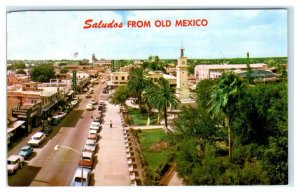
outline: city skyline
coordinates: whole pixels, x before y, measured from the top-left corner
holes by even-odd
[[[100,11],[38,11],[12,12],[7,14],[7,59],[45,60],[50,59],[74,59],[74,53],[78,53],[77,59],[89,59],[94,53],[97,58],[112,59],[144,59],[152,55],[157,55],[161,58],[166,59],[178,58],[179,50],[182,46],[187,49],[185,53],[188,58],[230,58],[245,57],[246,52],[250,52],[250,57],[287,57],[287,32],[287,9],[257,9],[255,10],[168,10]],[[125,23],[129,20],[145,20],[153,22],[157,20],[169,20],[173,22],[183,19],[191,20],[198,19],[207,19],[209,25],[197,27],[193,26],[179,27],[158,28],[153,26],[149,28],[128,28]],[[94,22],[102,21],[108,23],[112,21],[123,23],[123,28],[102,29],[84,29],[83,27],[87,19],[93,19]]]

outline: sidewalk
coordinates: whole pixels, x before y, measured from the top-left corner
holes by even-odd
[[[110,104],[111,103],[106,102],[106,112],[104,118],[104,122],[102,125],[103,129],[100,133],[101,138],[98,143],[98,152],[95,158],[96,163],[93,171],[94,175],[95,186],[129,186],[130,184],[129,173],[126,153],[124,137],[123,136],[123,130],[119,110],[119,106]],[[113,126],[111,129],[109,123],[112,119]]]

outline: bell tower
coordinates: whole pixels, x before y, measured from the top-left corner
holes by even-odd
[[[177,96],[180,98],[178,99],[183,99],[190,98],[190,94],[188,80],[188,72],[187,57],[184,56],[184,50],[186,50],[182,47],[180,50],[180,57],[178,58],[176,70],[177,83],[176,90]]]

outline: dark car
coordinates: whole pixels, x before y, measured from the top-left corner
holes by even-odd
[[[49,124],[52,125],[58,125],[60,121],[60,119],[54,118],[52,118]]]
[[[66,113],[68,113],[72,110],[70,106],[66,106],[63,111]]]
[[[18,154],[19,155],[21,156],[25,159],[29,158],[33,152],[33,147],[29,146],[30,145],[26,145],[24,146],[23,146]]]
[[[51,132],[53,128],[53,127],[49,125],[45,125],[45,127],[44,125],[41,131],[44,133],[45,133],[46,136],[48,136]]]

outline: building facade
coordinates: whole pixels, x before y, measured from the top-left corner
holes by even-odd
[[[245,64],[205,64],[203,65],[199,65],[195,66],[194,70],[194,74],[196,81],[199,81],[205,79],[214,79],[220,76],[222,73],[223,72],[227,70],[233,70],[238,72],[243,71],[247,69],[247,65]],[[260,63],[258,64],[250,64],[251,69],[266,70],[267,68],[267,64]]]

